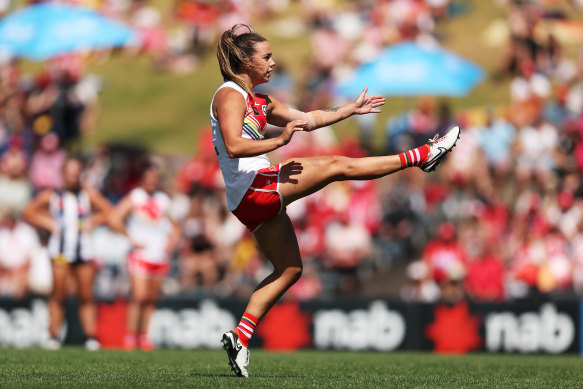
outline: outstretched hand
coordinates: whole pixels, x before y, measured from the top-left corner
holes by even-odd
[[[368,90],[368,87],[365,87],[364,89],[354,102],[354,109],[353,114],[381,113],[381,109],[375,109],[385,104],[385,98],[381,96],[371,96],[367,97],[366,94]]]

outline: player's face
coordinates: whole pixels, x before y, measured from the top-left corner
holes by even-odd
[[[271,47],[267,41],[255,43],[255,53],[250,60],[250,70],[249,74],[254,85],[258,85],[269,81],[272,71],[275,66],[275,63],[272,57]]]
[[[68,160],[64,167],[63,175],[64,181],[64,185],[67,190],[78,190],[80,187],[80,178],[82,170],[82,166],[80,162],[76,160]]]
[[[144,172],[142,179],[142,186],[145,191],[150,194],[154,193],[158,189],[159,183],[159,173],[157,169],[151,168]]]

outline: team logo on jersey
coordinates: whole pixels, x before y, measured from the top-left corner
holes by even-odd
[[[260,115],[260,113],[256,106],[258,106],[261,104],[255,103],[254,104],[251,108],[255,116]],[[261,105],[261,109],[264,115],[267,115],[267,106],[265,105]]]
[[[150,199],[145,202],[139,206],[139,210],[142,214],[146,216],[146,218],[152,221],[156,221],[160,219],[161,217],[162,212],[159,206],[154,200]]]

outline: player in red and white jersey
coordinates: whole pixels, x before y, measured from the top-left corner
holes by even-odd
[[[158,298],[161,283],[170,270],[170,256],[176,245],[180,235],[179,225],[169,217],[170,199],[167,194],[159,190],[160,172],[156,166],[147,163],[142,173],[140,184],[121,200],[114,210],[110,222],[112,228],[126,236],[130,241],[132,248],[127,257],[127,266],[130,277],[131,291],[131,299],[128,307],[127,324],[127,331],[124,341],[124,348],[131,350],[139,346],[143,350],[153,350],[153,345],[148,338],[147,333],[150,320],[155,308],[155,303]]]
[[[229,210],[234,211],[238,205],[255,178],[256,172],[270,167],[270,162],[267,156],[263,153],[245,158],[231,158],[221,132],[219,122],[210,110],[210,114],[214,145],[227,189],[226,193]],[[245,110],[240,137],[250,140],[264,140],[264,131],[267,121],[266,115],[268,102],[266,96],[259,94],[253,95],[249,93],[236,83],[232,81],[227,81],[218,88],[216,94],[223,95],[225,91],[231,94],[235,91],[245,100]]]
[[[289,143],[296,131],[309,131],[338,122],[353,115],[377,113],[386,100],[381,96],[366,97],[366,87],[355,101],[334,109],[303,112],[288,108],[271,96],[254,94],[255,86],[268,82],[275,64],[269,42],[246,25],[235,25],[232,29],[224,32],[218,43],[217,56],[221,73],[225,81],[216,92],[211,103],[210,113],[213,141],[225,182],[229,210],[252,231],[263,252],[273,265],[275,269],[254,291],[237,328],[224,334],[222,340],[232,368],[237,375],[246,377],[249,358],[248,343],[258,322],[285,292],[301,275],[302,263],[295,233],[291,222],[285,211],[286,205],[321,189],[331,182],[345,180],[367,180],[381,177],[411,166],[417,166],[426,171],[432,171],[455,145],[460,133],[459,127],[454,127],[443,138],[436,137],[427,144],[397,155],[363,158],[349,158],[338,156],[322,156],[291,159],[272,166],[265,154]],[[285,128],[280,136],[264,140],[264,128],[266,123]]]

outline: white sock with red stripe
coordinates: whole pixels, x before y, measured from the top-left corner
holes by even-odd
[[[248,347],[251,338],[258,322],[258,319],[246,312],[243,315],[239,324],[235,330],[239,334],[239,339],[244,347]]]
[[[401,169],[413,166],[417,166],[424,161],[429,153],[430,149],[429,145],[424,145],[413,149],[409,150],[403,153],[400,153],[399,156],[401,164]]]

